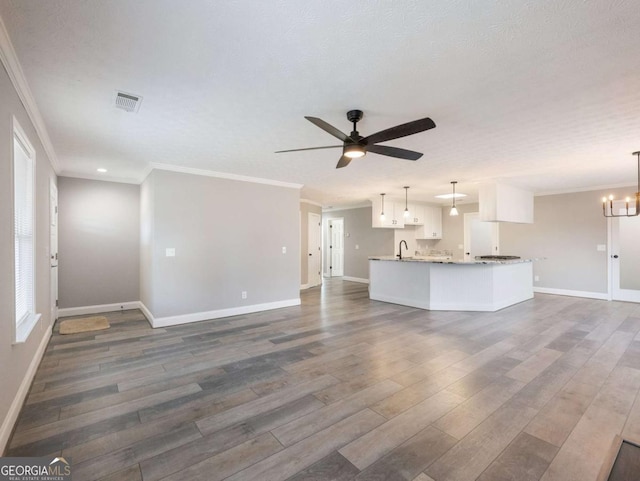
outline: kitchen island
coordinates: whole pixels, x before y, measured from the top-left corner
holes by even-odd
[[[495,311],[533,298],[533,280],[532,263],[531,259],[458,261],[453,260],[439,261],[408,258],[400,259],[390,256],[369,257],[370,278],[369,295],[370,299],[430,310],[473,311]]]

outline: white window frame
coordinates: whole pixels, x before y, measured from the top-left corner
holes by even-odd
[[[17,140],[21,145],[27,154],[32,164],[32,231],[33,253],[32,266],[33,268],[32,279],[33,284],[32,289],[33,295],[32,304],[29,310],[29,314],[21,320],[16,319],[16,289],[15,280],[16,276],[15,267],[15,259],[16,253],[14,247],[14,258],[12,264],[13,309],[14,344],[25,342],[42,315],[35,312],[36,296],[36,229],[35,220],[36,198],[36,152],[24,131],[15,117],[13,117],[12,128],[11,151],[11,179],[12,197],[11,195],[13,209],[11,230],[12,234],[12,242],[15,247],[15,160],[14,141]]]

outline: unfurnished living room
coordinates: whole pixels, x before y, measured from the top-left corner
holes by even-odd
[[[640,8],[633,0],[398,1],[191,0],[0,0],[0,450],[0,480],[202,481],[353,480],[434,481],[640,481],[640,50]]]

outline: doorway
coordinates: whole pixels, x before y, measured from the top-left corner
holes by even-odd
[[[323,259],[323,263],[324,267],[323,272],[324,277],[339,277],[344,275],[344,218],[325,219],[323,242],[325,247],[323,250],[324,254]]]
[[[479,212],[473,213],[464,213],[464,249],[466,261],[474,260],[476,256],[487,255],[499,255],[499,224],[496,222],[484,222],[480,220]]]
[[[619,217],[611,219],[610,227],[611,231],[611,252],[610,250],[612,299],[633,302],[640,302],[640,278],[638,274],[638,266],[640,266],[640,244],[638,240],[640,236],[640,217]]]
[[[57,187],[52,180],[50,183],[50,284],[51,288],[50,297],[50,313],[51,325],[57,320],[58,314],[58,194]]]
[[[308,213],[308,254],[307,283],[309,287],[320,285],[322,281],[321,250],[321,216],[316,213]]]

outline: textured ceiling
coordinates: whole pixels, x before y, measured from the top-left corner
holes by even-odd
[[[403,196],[402,185],[411,185],[411,197],[434,202],[432,195],[449,191],[451,180],[459,180],[459,191],[475,194],[477,182],[497,180],[528,188],[535,192],[566,191],[635,183],[636,163],[630,153],[640,149],[640,14],[637,0],[433,1],[415,0],[334,2],[283,0],[247,1],[173,0],[0,0],[0,11],[38,105],[65,175],[96,176],[96,167],[107,167],[107,179],[140,179],[151,161],[304,184],[302,196],[327,204],[355,203],[381,192]],[[411,162],[370,154],[344,169],[335,170],[340,150],[274,154],[276,150],[334,144],[335,139],[302,118],[306,115],[317,116],[347,132],[351,129],[344,113],[356,107],[366,113],[358,128],[363,135],[429,115],[437,123],[437,129],[387,143],[425,153],[419,161]],[[117,89],[144,96],[139,113],[127,113],[113,107]]]

